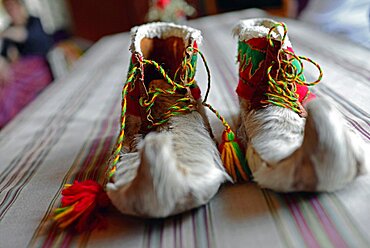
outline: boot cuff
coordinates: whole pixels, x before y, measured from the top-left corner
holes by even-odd
[[[130,49],[132,53],[137,52],[142,55],[140,47],[140,43],[143,38],[156,38],[165,39],[171,37],[178,37],[184,40],[185,47],[191,44],[195,41],[199,45],[202,39],[201,34],[199,30],[182,25],[178,25],[171,23],[157,22],[146,24],[139,26],[135,27],[131,29],[131,45]]]
[[[265,18],[255,18],[249,19],[241,20],[236,26],[233,30],[234,37],[238,37],[239,41],[246,41],[253,38],[260,38],[267,37],[269,31],[277,22],[271,19]],[[273,39],[281,40],[284,34],[284,30],[282,26],[278,26],[277,28],[273,30],[271,35]],[[283,48],[292,47],[288,37],[284,40]]]

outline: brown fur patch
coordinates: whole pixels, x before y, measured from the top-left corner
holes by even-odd
[[[250,101],[247,100],[243,98],[239,97],[239,102],[241,111],[242,111],[246,113],[250,111],[251,109],[251,105]]]
[[[191,95],[189,90],[185,90],[186,94],[179,93],[178,95],[177,93],[173,94],[160,94],[157,98],[155,102],[155,103],[151,109],[151,113],[154,119],[156,120],[160,120],[162,115],[166,113],[168,111],[169,107],[176,105],[175,104],[180,107],[180,108],[188,105],[190,103],[186,102],[181,102],[177,103],[177,99],[178,100],[182,98],[187,97],[191,100],[190,101],[194,106],[191,110],[195,110],[196,106],[196,102],[195,101]],[[154,88],[159,88],[163,90],[167,90],[172,88],[173,87],[164,80],[152,80],[149,85],[149,89]]]
[[[141,122],[141,118],[137,116],[131,115],[128,114],[126,117],[125,136],[124,143],[124,147],[130,151],[134,151],[136,148],[135,136],[140,133]]]

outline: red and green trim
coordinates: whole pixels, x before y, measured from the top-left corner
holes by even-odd
[[[286,51],[292,53],[294,53],[291,47],[284,49],[282,47],[282,42],[277,40],[272,40],[272,46],[267,38],[264,37],[260,38],[254,38],[244,41],[238,41],[238,48],[239,76],[239,82],[236,91],[239,96],[250,101],[252,108],[257,109],[267,106],[266,102],[270,99],[267,93],[269,90],[269,75],[277,81],[282,79],[279,72],[279,64],[281,66],[280,70],[284,70],[281,64],[281,51]],[[297,83],[293,83],[295,84],[290,86],[294,96],[299,103],[303,104],[314,97],[310,92],[307,86]],[[303,74],[301,64],[295,57],[290,63],[290,65],[298,76],[300,81],[305,82],[305,78]],[[289,60],[291,56],[287,55],[286,60]],[[272,66],[270,70],[268,68]]]

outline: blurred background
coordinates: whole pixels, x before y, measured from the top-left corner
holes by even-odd
[[[48,33],[54,33],[61,30],[68,30],[74,35],[92,41],[96,41],[105,35],[127,31],[133,26],[146,22],[147,14],[152,1],[144,0],[133,1],[131,0],[112,0],[102,1],[80,0],[55,0],[51,1],[45,0],[23,0],[30,13],[41,18],[45,29]],[[232,0],[228,1],[216,0],[187,0],[188,4],[194,7],[196,11],[193,15],[189,17],[191,19],[223,12],[252,7],[268,8],[276,10],[281,15],[285,15],[286,9],[290,1],[274,0],[247,1],[243,0]],[[8,15],[1,4],[0,17],[0,29],[3,31],[10,21]]]
[[[77,53],[68,55],[72,61],[103,36],[121,32],[129,31],[131,27],[142,24],[148,21],[148,15],[150,8],[164,9],[174,3],[182,2],[194,9],[189,11],[188,19],[193,19],[205,16],[249,8],[260,8],[272,15],[291,18],[297,18],[315,25],[328,32],[337,33],[365,46],[370,47],[369,18],[370,0],[242,0],[186,0],[131,0],[108,0],[102,1],[80,0],[23,0],[30,14],[40,18],[45,31],[53,37],[55,45],[64,40],[74,41],[75,48],[64,48],[64,52]],[[0,31],[4,30],[10,23],[9,17],[1,4],[0,9]],[[183,4],[176,10],[165,10],[168,11],[180,11],[185,8]]]
[[[108,0],[102,1],[80,0],[23,0],[31,14],[40,17],[45,29],[48,33],[56,33],[61,30],[70,32],[74,36],[82,38],[93,42],[108,34],[127,31],[133,26],[141,24],[146,22],[149,8],[157,3],[164,5],[170,4],[171,0]],[[195,9],[194,13],[187,18],[192,19],[227,12],[249,8],[260,8],[266,10],[273,15],[294,18],[302,18],[309,22],[319,24],[329,31],[345,32],[345,27],[341,30],[337,30],[327,27],[329,22],[335,22],[339,25],[344,25],[356,29],[356,24],[359,28],[369,26],[369,16],[370,0],[187,0],[186,2]],[[2,6],[0,6],[0,30],[2,30],[9,24],[9,19]],[[333,27],[337,24],[332,23]],[[173,3],[178,1],[172,0]]]
[[[37,95],[49,83],[68,74],[80,57],[96,42],[104,36],[129,31],[131,27],[151,21],[170,21],[183,23],[188,19],[192,19],[250,8],[259,8],[274,16],[297,19],[315,26],[324,31],[349,40],[362,46],[370,48],[370,29],[369,20],[370,0],[185,0],[107,0],[101,1],[79,0],[0,0],[0,46],[2,53],[0,64],[0,129]],[[44,84],[36,85],[41,80],[35,78],[33,82],[27,82],[22,79],[31,78],[30,76],[24,76],[24,68],[32,68],[28,65],[21,63],[23,59],[35,52],[43,58],[46,62],[50,75],[45,72],[43,76]],[[28,15],[23,23],[23,31],[15,30],[14,16],[9,15],[13,8],[14,2],[25,6]],[[23,42],[31,42],[29,39],[25,41],[24,29],[28,29],[30,24],[29,16],[35,17],[41,27],[36,29],[40,42],[36,41],[36,45],[28,44],[25,50]],[[12,42],[16,49],[4,49],[4,44],[8,36],[15,36],[16,40],[23,38],[22,42],[16,41]],[[41,61],[25,61],[33,66]],[[17,76],[17,70],[21,72],[21,76]],[[29,29],[28,32],[32,34],[33,30]],[[25,99],[20,104],[19,99]],[[40,66],[39,71],[45,69]]]
[[[133,26],[145,23],[150,6],[157,3],[165,5],[172,1],[130,0],[110,0],[102,1],[80,0],[23,0],[30,13],[41,18],[45,29],[48,33],[54,33],[61,30],[68,30],[74,35],[90,41],[96,41],[105,35],[127,31]],[[291,15],[288,8],[292,8],[295,0],[197,0],[187,0],[187,3],[195,8],[195,12],[187,18],[192,19],[208,15],[212,15],[235,10],[249,8],[260,8],[267,9],[273,13],[284,16]],[[9,18],[1,5],[0,20],[0,29],[4,29],[9,23]],[[306,0],[297,2],[308,2]]]

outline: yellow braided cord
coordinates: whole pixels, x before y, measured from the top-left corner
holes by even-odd
[[[191,103],[191,99],[186,97],[179,99],[175,105],[170,107],[158,120],[154,120],[151,114],[151,109],[155,103],[157,97],[163,94],[171,95],[175,94],[177,89],[185,89],[188,87],[196,87],[195,83],[194,76],[189,78],[188,75],[195,75],[195,69],[191,63],[191,54],[195,52],[199,53],[204,63],[207,72],[208,78],[208,82],[206,94],[205,101],[208,96],[210,89],[210,71],[204,56],[197,48],[192,47],[188,47],[184,53],[184,58],[180,67],[176,70],[174,78],[176,79],[178,74],[181,69],[182,75],[180,78],[181,84],[175,82],[175,80],[172,80],[161,66],[156,62],[152,60],[143,60],[143,63],[153,65],[162,75],[168,84],[172,85],[172,89],[166,90],[159,88],[149,89],[148,94],[149,95],[148,99],[140,98],[140,105],[145,108],[148,114],[147,119],[151,122],[151,126],[149,128],[156,126],[160,126],[168,121],[170,117],[188,113],[192,111],[195,106]],[[179,104],[187,101],[188,104],[184,106],[180,107]]]
[[[282,26],[283,30],[282,42],[283,44],[285,40],[287,35],[287,30],[288,32],[286,25],[284,23],[280,22],[275,24],[274,24],[270,29],[267,36],[267,40],[269,41],[270,46],[274,47],[274,45],[272,35],[273,30],[277,29],[280,26]]]
[[[237,140],[235,135],[230,126],[226,121],[224,117],[208,103],[203,102],[202,104],[210,109],[221,121],[225,128],[225,129],[222,135],[222,142],[219,148],[220,148],[221,158],[223,162],[224,167],[226,171],[232,178],[234,182],[239,181],[247,181],[252,178],[251,173],[246,161],[244,151],[241,146]]]
[[[210,72],[207,63],[203,54],[198,51],[202,59],[207,71],[208,77],[208,84],[206,96],[202,103],[206,107],[215,114],[217,118],[221,121],[225,129],[222,135],[222,142],[220,148],[221,158],[226,171],[232,177],[234,181],[242,180],[243,181],[248,181],[252,177],[251,172],[248,166],[245,158],[244,151],[236,140],[236,137],[230,126],[227,122],[225,118],[214,108],[210,104],[206,103],[206,101],[210,88]]]
[[[119,160],[121,150],[122,150],[123,143],[125,134],[124,130],[125,130],[126,119],[127,101],[127,95],[129,86],[131,86],[132,90],[134,86],[134,81],[136,73],[139,68],[137,67],[133,67],[131,71],[128,74],[127,80],[126,83],[123,88],[122,93],[121,111],[120,128],[120,132],[116,142],[116,146],[114,151],[113,154],[113,160],[108,171],[108,178],[112,177],[116,170],[116,166]]]
[[[311,86],[315,85],[321,81],[323,74],[320,66],[312,60],[303,56],[298,56],[288,50],[280,49],[278,56],[278,72],[275,79],[271,76],[271,72],[273,65],[270,66],[267,71],[268,81],[269,87],[266,93],[267,99],[261,101],[262,104],[266,104],[270,103],[285,108],[289,108],[298,113],[301,113],[297,92],[296,83],[306,86]],[[319,77],[315,82],[308,83],[301,79],[303,72],[303,64],[302,59],[311,63],[319,70]],[[274,46],[272,35],[273,30],[274,30],[281,26],[284,30],[283,36],[281,41],[283,45],[287,35],[287,26],[283,23],[276,23],[269,31],[267,36],[270,46]],[[297,68],[293,65],[293,61],[298,61],[301,67],[298,72]],[[290,59],[284,59],[289,55]]]
[[[203,102],[202,104],[208,108],[216,115],[218,119],[220,119],[225,128],[225,130],[231,130],[231,127],[230,126],[225,119],[217,110],[213,108],[210,104]]]
[[[170,89],[164,90],[160,88],[150,88],[148,92],[148,99],[140,98],[139,102],[141,106],[145,108],[147,113],[147,119],[151,122],[151,126],[149,128],[156,126],[162,125],[168,121],[170,117],[175,116],[182,114],[191,112],[193,106],[191,103],[191,99],[187,97],[182,98],[177,100],[175,105],[168,108],[166,112],[160,116],[159,120],[155,120],[151,114],[151,109],[154,105],[157,98],[161,95],[174,95],[178,89],[185,89],[189,86],[194,84],[196,82],[192,79],[190,83],[185,81],[184,85],[177,83],[168,76],[163,67],[156,62],[152,60],[148,60],[144,59],[142,63],[152,65],[156,68],[156,70],[160,72],[168,84],[173,87]],[[187,61],[182,63],[182,67],[186,67],[187,68],[193,70],[193,68]],[[184,102],[188,102],[188,104],[182,107],[178,106]]]
[[[182,64],[176,71],[174,77],[175,80],[178,76],[179,71],[181,70],[182,74],[179,79],[183,84],[186,88],[187,86],[189,87],[193,85],[195,81],[194,78],[195,77],[189,78],[189,71],[191,75],[194,74],[195,70],[195,69],[191,63],[191,57],[190,50],[191,52],[191,47],[189,47],[185,50],[184,55],[184,57],[182,63]]]
[[[150,89],[148,93],[148,99],[140,98],[139,104],[146,109],[148,120],[152,122],[152,126],[162,125],[168,121],[170,117],[186,113],[193,111],[194,105],[190,103],[191,99],[186,97],[177,100],[177,103],[169,108],[161,117],[159,121],[154,121],[151,115],[151,108],[154,104],[158,96],[162,94],[167,94],[171,95],[175,94],[177,89],[183,89],[196,83],[193,78],[188,82],[183,85],[177,83],[168,76],[163,67],[153,60],[142,59],[140,67],[136,66],[131,69],[128,73],[127,79],[122,91],[121,116],[121,120],[120,131],[113,154],[113,159],[108,170],[108,179],[112,177],[116,170],[116,166],[119,160],[125,135],[124,131],[126,122],[127,95],[128,91],[134,89],[134,81],[138,72],[142,72],[141,69],[143,64],[152,65],[161,73],[166,82],[172,86],[172,89],[167,90],[159,89],[161,88]],[[192,70],[192,75],[194,69],[189,60],[185,58],[181,66],[187,70]],[[185,106],[181,107],[177,105],[183,102],[190,102]]]
[[[123,88],[122,92],[121,117],[121,122],[120,131],[113,154],[113,160],[108,171],[108,179],[112,177],[116,170],[116,166],[119,160],[125,136],[125,131],[124,133],[126,119],[127,95],[129,91],[134,89],[135,85],[134,86],[135,79],[138,73],[142,73],[142,69],[143,65],[152,65],[156,70],[160,72],[167,83],[172,86],[171,89],[165,90],[157,87],[148,89],[146,100],[142,96],[139,100],[139,104],[147,111],[147,119],[153,124],[148,128],[161,125],[167,122],[170,117],[179,115],[189,113],[195,109],[195,106],[191,103],[191,99],[188,97],[179,98],[174,105],[169,107],[156,121],[151,114],[151,109],[154,105],[157,98],[161,95],[174,95],[178,89],[185,89],[188,87],[195,86],[194,73],[195,68],[191,65],[190,61],[191,59],[190,52],[196,52],[200,54],[206,68],[208,76],[207,97],[210,89],[210,72],[204,56],[197,48],[189,47],[185,50],[185,56],[180,68],[176,70],[174,78],[176,79],[178,73],[181,68],[183,76],[180,79],[183,84],[177,83],[169,77],[164,68],[154,61],[145,59],[139,61],[141,67],[135,66],[129,71],[126,83]],[[221,121],[225,128],[225,133],[231,137],[233,141],[235,136],[226,120],[220,115],[220,113],[204,100],[202,104],[210,109]],[[234,150],[233,156],[229,158],[229,155],[225,155],[225,160],[230,161],[229,166],[231,170],[235,170],[231,165],[237,156],[241,156],[239,151],[237,155]],[[239,161],[236,165],[239,171],[242,171],[240,163]],[[241,172],[243,178],[247,178],[244,172]],[[184,106],[180,106],[180,103],[188,103]],[[193,75],[191,78],[187,78],[188,74]],[[230,147],[228,150],[236,148]],[[227,144],[227,146],[232,146],[231,144]]]

